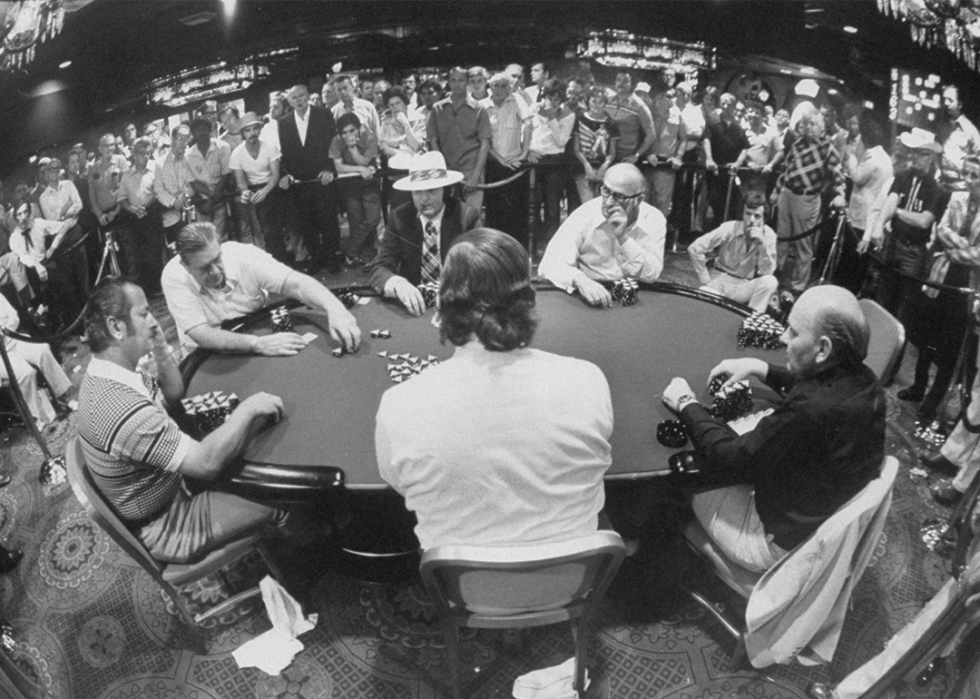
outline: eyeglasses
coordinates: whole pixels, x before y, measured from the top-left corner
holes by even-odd
[[[600,185],[600,194],[603,199],[610,198],[619,205],[624,206],[633,200],[643,195],[642,192],[637,194],[629,195],[617,192],[614,192],[604,185]]]

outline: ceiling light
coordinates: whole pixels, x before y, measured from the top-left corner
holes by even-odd
[[[854,34],[858,33],[858,29],[855,27],[850,25],[846,25],[843,27],[843,31],[850,34]]]
[[[72,65],[72,61],[71,60],[67,60],[59,64],[59,68],[64,69],[65,69]]]
[[[216,14],[212,12],[201,12],[181,18],[179,22],[191,27],[207,23],[213,20],[216,16]]]

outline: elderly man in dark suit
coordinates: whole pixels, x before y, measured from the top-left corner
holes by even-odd
[[[296,85],[286,94],[293,111],[277,120],[281,154],[281,172],[280,187],[290,193],[295,206],[302,236],[312,264],[311,273],[325,267],[332,273],[339,272],[343,256],[340,250],[340,234],[333,190],[329,186],[335,177],[335,167],[329,153],[329,147],[336,133],[335,121],[329,110],[310,106],[310,95],[305,85]]]
[[[370,284],[384,296],[397,298],[413,315],[420,315],[425,309],[425,302],[417,285],[438,282],[443,262],[450,246],[459,235],[478,226],[480,212],[454,198],[445,198],[444,189],[462,180],[463,173],[448,170],[443,156],[440,152],[432,151],[414,156],[407,177],[400,179],[393,185],[396,190],[412,192],[412,201],[397,208],[391,213],[378,253],[371,265]]]

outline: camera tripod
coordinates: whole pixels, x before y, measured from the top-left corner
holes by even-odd
[[[114,238],[112,229],[110,227],[103,230],[100,226],[98,230],[100,237],[104,239],[102,257],[98,268],[98,272],[94,283],[97,284],[102,280],[103,276],[112,276],[117,277],[121,276],[121,268],[117,257],[118,245]]]

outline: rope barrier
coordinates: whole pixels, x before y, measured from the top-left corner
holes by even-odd
[[[872,261],[891,272],[897,274],[902,277],[911,279],[918,283],[942,291],[949,291],[967,296],[973,293],[973,289],[969,287],[961,287],[934,282],[906,272],[896,267],[890,266],[890,263],[878,255],[873,253],[867,253]]]

